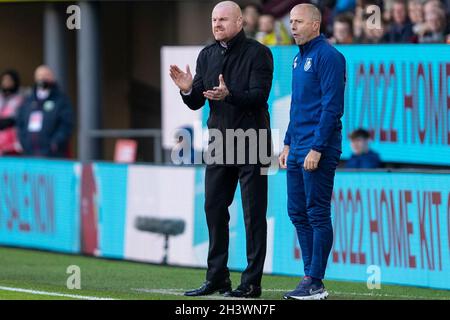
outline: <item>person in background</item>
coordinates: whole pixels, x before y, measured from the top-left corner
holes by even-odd
[[[392,20],[392,10],[393,4],[395,0],[383,0],[382,3],[383,3],[382,12],[382,19],[387,22],[385,23],[390,23]]]
[[[424,22],[424,18],[423,5],[421,0],[410,0],[408,3],[408,15],[409,19],[413,25],[420,24]]]
[[[242,12],[243,14],[244,25],[243,28],[246,35],[249,38],[255,39],[256,38],[256,34],[258,30],[258,22],[260,14],[260,10],[258,6],[254,4],[250,4],[246,6],[245,6]]]
[[[370,23],[366,23],[369,18],[370,18],[370,14],[360,12],[361,16],[355,15],[354,22],[354,43],[365,44],[376,44],[385,42],[386,21],[382,17],[380,20],[381,24],[379,29],[378,27],[374,28]],[[355,30],[355,25],[357,26]],[[358,34],[358,36],[355,35]]]
[[[290,28],[290,11],[292,7],[300,3],[306,2],[306,0],[261,0],[261,12],[265,14],[269,14],[273,16],[275,20],[282,24],[288,32]]]
[[[382,163],[378,154],[369,148],[369,143],[370,135],[368,131],[364,129],[360,128],[352,132],[350,136],[351,142],[352,155],[350,159],[345,163],[345,168],[354,168],[361,169],[378,168],[382,167]]]
[[[424,21],[424,12],[423,1],[421,0],[410,0],[408,3],[408,16],[410,20],[413,25],[413,33],[419,36],[423,34],[426,30],[426,25]]]
[[[71,104],[68,97],[63,93],[59,89],[53,72],[48,66],[42,65],[36,69],[34,77],[36,81],[31,94],[27,98],[17,114],[17,123],[18,135],[25,155],[30,156],[53,157],[66,157],[68,150],[69,141],[74,125],[74,117]]]
[[[417,37],[414,35],[411,22],[409,20],[407,12],[407,6],[405,0],[394,0],[392,4],[392,8],[391,12],[392,20],[387,32],[384,37],[386,43],[412,43],[417,42]]]
[[[387,25],[386,21],[382,18],[381,19],[381,27],[379,28],[369,28],[370,24],[365,23],[364,26],[364,33],[363,37],[360,42],[360,43],[369,44],[375,44],[384,43],[386,40],[386,31]],[[367,18],[367,14],[365,18],[366,20]]]
[[[287,45],[292,44],[291,38],[287,31],[281,23],[277,22],[273,16],[269,14],[260,15],[258,24],[259,28],[258,32],[256,35],[256,40],[265,45]]]
[[[371,6],[376,5],[382,10],[387,6],[383,1],[379,0],[357,0],[357,5],[356,5],[353,17],[353,37],[354,43],[374,44],[378,43],[383,42],[382,38],[385,33],[385,24],[389,21],[389,17],[386,19],[384,14],[380,17],[381,23],[381,28],[374,28],[373,24],[368,22],[372,15],[373,15],[373,11],[369,10]]]
[[[363,19],[364,17],[364,9],[361,4],[358,4],[355,8],[353,20],[353,35],[357,43],[360,43],[360,41],[363,37],[364,23]]]
[[[18,155],[22,150],[18,140],[15,125],[15,119],[17,111],[23,102],[23,96],[19,93],[20,85],[20,79],[18,73],[14,70],[5,70],[0,76],[0,84],[1,88],[0,95],[0,155]]]
[[[424,20],[423,28],[419,32],[419,43],[446,43],[446,34],[447,22],[445,10],[440,2],[432,1],[428,1],[424,6]]]
[[[353,37],[353,19],[351,15],[347,14],[339,14],[335,19],[333,25],[333,37],[329,39],[330,43],[335,44],[351,44],[354,42]]]

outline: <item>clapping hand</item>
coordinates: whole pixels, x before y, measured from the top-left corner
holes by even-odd
[[[178,66],[174,65],[170,65],[170,76],[174,82],[179,88],[182,92],[186,93],[190,91],[192,89],[193,79],[192,75],[190,71],[189,65],[186,65],[186,72],[183,72]]]
[[[219,86],[213,88],[213,90],[210,90],[203,92],[204,97],[210,100],[214,100],[218,101],[222,100],[227,96],[229,95],[229,91],[224,81],[223,75],[221,73],[219,76]]]

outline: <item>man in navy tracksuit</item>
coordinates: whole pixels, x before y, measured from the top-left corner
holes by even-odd
[[[293,62],[292,96],[290,114],[290,121],[284,142],[284,149],[279,158],[281,167],[287,168],[288,206],[288,214],[296,229],[303,258],[305,276],[295,290],[284,295],[285,299],[325,299],[328,295],[322,282],[333,241],[333,234],[330,207],[335,171],[341,155],[342,129],[341,118],[344,110],[345,68],[345,57],[329,44],[324,36],[320,34],[321,15],[319,10],[311,4],[299,4],[292,9],[290,15],[292,34],[300,49]]]

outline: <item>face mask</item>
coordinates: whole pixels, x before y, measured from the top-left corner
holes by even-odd
[[[42,80],[41,81],[37,81],[35,84],[36,88],[36,95],[39,100],[43,100],[47,99],[50,94],[51,88],[53,87],[53,83],[48,81]]]
[[[48,89],[42,89],[38,87],[36,90],[36,95],[39,100],[43,100],[47,99],[50,94],[50,90]]]

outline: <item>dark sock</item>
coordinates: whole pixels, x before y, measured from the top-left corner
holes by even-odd
[[[311,277],[312,281],[312,284],[321,285],[322,283],[322,279]]]

